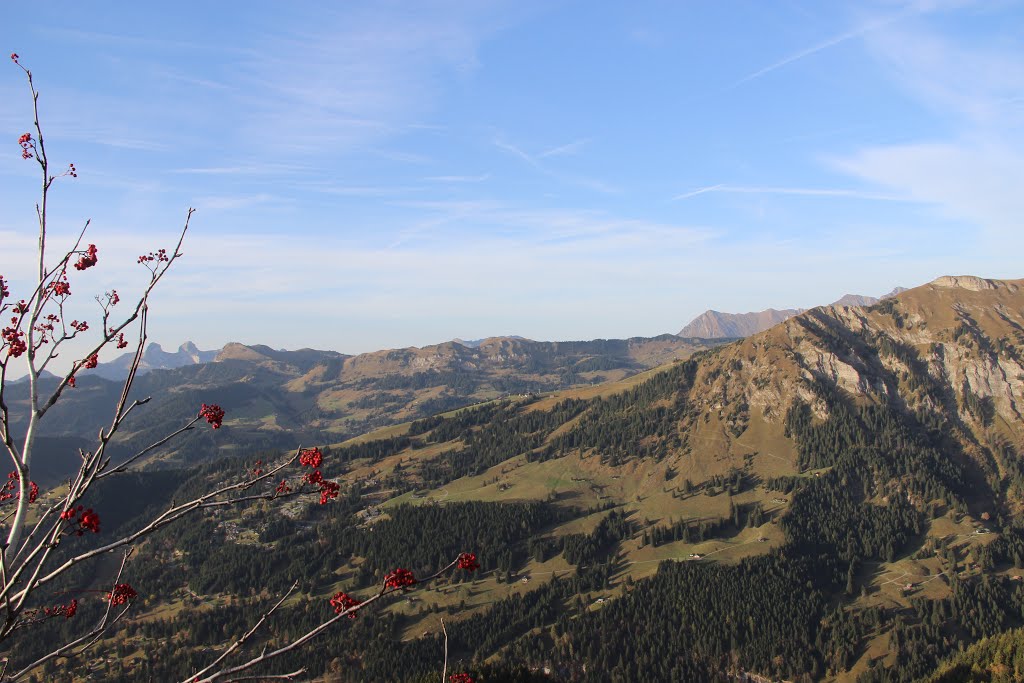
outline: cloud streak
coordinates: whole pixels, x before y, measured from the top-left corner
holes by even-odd
[[[881,201],[902,202],[915,201],[912,197],[860,190],[840,188],[815,188],[793,187],[757,186],[739,186],[723,184],[717,184],[682,193],[671,198],[671,201],[681,201],[705,194],[717,193],[726,194],[748,194],[777,195],[855,199],[873,201]]]
[[[564,183],[604,194],[618,194],[621,190],[617,186],[599,179],[563,172],[552,168],[541,160],[574,154],[590,142],[590,139],[584,139],[551,148],[536,155],[531,154],[501,137],[496,137],[492,142],[494,146],[512,156],[519,159],[542,174]]]
[[[537,156],[541,159],[551,157],[572,155],[577,153],[592,141],[588,138],[586,138],[551,148],[542,152]]]
[[[801,60],[854,39],[859,38],[911,16],[921,14],[930,10],[930,6],[923,4],[911,4],[901,12],[869,21],[849,30],[835,34],[819,42],[794,52],[774,62],[749,73],[728,85],[724,90],[730,90],[746,84]]]

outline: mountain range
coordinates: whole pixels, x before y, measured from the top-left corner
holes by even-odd
[[[718,340],[681,339],[671,334],[653,338],[567,342],[540,342],[512,337],[487,339],[472,347],[456,342],[354,355],[309,349],[283,351],[260,345],[226,344],[218,353],[198,351],[189,343],[174,354],[150,344],[144,356],[150,371],[136,377],[132,398],[153,397],[113,447],[136,448],[156,440],[169,425],[187,422],[202,403],[218,403],[230,411],[222,433],[231,435],[215,441],[208,432],[192,431],[178,442],[178,450],[163,456],[175,460],[212,456],[221,442],[227,450],[285,449],[312,442],[336,442],[377,428],[509,395],[530,394],[619,380],[722,343]],[[88,439],[110,418],[106,411],[122,391],[117,372],[125,367],[124,357],[106,366],[111,372],[79,372],[76,389],[65,391],[41,435],[43,451],[51,438],[59,451],[69,438]],[[28,383],[13,383],[8,394],[15,431],[23,430]],[[46,377],[44,384],[56,384],[57,378]]]
[[[167,352],[156,342],[149,343],[145,349],[138,370],[139,374],[143,374],[152,370],[167,369],[173,369],[185,366],[215,361],[218,351],[201,351],[189,340],[180,346],[176,352]],[[99,364],[94,370],[94,374],[112,380],[122,380],[126,377],[135,354],[126,353],[109,362]]]
[[[184,443],[172,464],[203,463],[199,468],[142,472],[147,502],[159,508],[200,482],[239,476],[264,449],[292,447],[294,441],[326,443],[324,474],[345,486],[336,506],[295,505],[273,512],[260,505],[205,518],[154,540],[163,558],[132,570],[137,584],[169,582],[119,638],[126,656],[107,667],[110,680],[171,680],[191,676],[188,665],[229,622],[260,617],[267,597],[299,581],[303,594],[276,618],[278,629],[297,629],[338,590],[370,596],[396,561],[420,576],[467,547],[479,554],[482,571],[393,602],[386,610],[325,635],[319,645],[280,665],[341,681],[394,680],[411,683],[436,676],[436,652],[449,645],[451,659],[493,681],[768,680],[874,683],[925,680],[1014,680],[1003,675],[1024,668],[998,658],[1019,649],[1020,634],[999,635],[1024,624],[1024,281],[949,275],[866,306],[828,305],[801,312],[764,331],[731,342],[658,338],[557,343],[501,338],[351,356],[315,351],[282,352],[259,346],[227,345],[215,362],[147,373],[139,388],[158,397],[128,438],[146,444],[208,394],[232,409],[223,429]],[[90,405],[109,405],[112,382],[84,375],[61,421],[84,434]],[[173,635],[176,657],[142,657]],[[377,419],[388,426],[344,440]],[[943,667],[942,658],[988,637]],[[218,449],[241,457],[214,461]]]
[[[690,322],[675,336],[690,339],[734,339],[757,333],[804,311],[804,309],[788,309],[778,310],[769,308],[764,311],[734,314],[708,310]],[[157,342],[151,342],[144,351],[137,373],[143,374],[152,370],[170,369],[240,357],[256,358],[242,350],[244,345],[230,343],[220,350],[200,351],[192,341],[186,341],[174,352],[166,352]],[[99,364],[93,374],[112,380],[123,380],[126,376],[134,355],[126,353],[108,362]],[[900,286],[879,298],[869,296],[846,294],[831,305],[868,306],[906,290]],[[533,341],[517,335],[469,340],[454,338],[452,342],[471,349],[476,349],[493,339],[529,342]],[[289,353],[285,351],[275,351],[266,346],[259,345],[251,347],[259,355],[272,357],[276,353]],[[303,350],[308,354],[322,353],[326,356],[335,353],[335,358],[350,358],[346,354],[324,351]],[[388,353],[417,352],[415,347],[388,351]],[[580,342],[553,342],[569,344]]]

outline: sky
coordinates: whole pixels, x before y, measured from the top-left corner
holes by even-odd
[[[84,318],[97,308],[87,295],[116,287],[124,299],[145,282],[136,255],[173,244],[189,207],[197,208],[178,263],[153,298],[149,337],[171,348],[189,339],[208,350],[232,341],[357,352],[510,334],[541,340],[617,338],[675,332],[705,309],[734,312],[820,305],[850,293],[873,295],[922,284],[944,274],[1024,278],[1024,41],[1024,8],[1020,2],[943,0],[907,2],[742,1],[276,2],[81,3],[0,3],[0,51],[17,53],[36,78],[44,137],[52,164],[75,163],[79,177],[58,179],[50,197],[50,251],[66,248],[89,218],[86,242],[99,246],[99,266],[71,279]],[[17,137],[32,128],[32,107],[23,72],[6,60],[0,78],[0,217],[0,274],[14,281],[14,296],[27,287],[35,246],[38,167],[21,159]]]

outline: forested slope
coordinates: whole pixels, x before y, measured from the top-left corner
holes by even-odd
[[[149,609],[118,635],[126,657],[102,664],[106,680],[145,680],[187,675],[210,641],[257,616],[271,595],[298,579],[303,597],[281,615],[270,639],[283,638],[321,617],[334,590],[367,591],[396,563],[425,573],[456,550],[471,548],[479,553],[484,571],[395,602],[328,636],[301,661],[334,680],[419,680],[438,671],[442,647],[438,619],[446,617],[453,659],[462,670],[486,671],[486,666],[517,667],[563,681],[728,680],[744,671],[785,680],[914,681],[931,674],[949,652],[1024,625],[1024,521],[1024,425],[1018,412],[1024,384],[1024,283],[957,278],[939,280],[868,308],[816,308],[759,335],[691,357],[629,382],[502,400],[429,418],[327,450],[326,475],[347,483],[336,506],[296,506],[279,513],[258,506],[155,539],[164,552],[133,568],[139,583],[179,585],[175,592],[150,599]],[[245,471],[245,459],[210,467],[182,483],[181,495],[201,477],[229,478]],[[144,661],[133,653],[152,647],[175,649]]]

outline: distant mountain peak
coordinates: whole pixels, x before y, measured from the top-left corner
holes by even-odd
[[[238,342],[229,342],[215,355],[214,362],[222,362],[225,360],[245,360],[249,361],[268,360],[267,356],[259,351],[256,347],[248,346]]]
[[[154,341],[149,343],[145,348],[138,372],[143,374],[151,370],[164,369],[173,369],[185,366],[210,362],[214,360],[217,351],[201,351],[192,341],[186,341],[174,352],[166,352],[159,343]],[[96,369],[95,373],[104,378],[120,381],[125,378],[134,357],[134,353],[125,353],[109,362],[100,364]]]
[[[832,304],[838,306],[870,306],[878,303],[879,299],[871,296],[850,294],[846,294]]]
[[[694,319],[679,332],[677,336],[715,339],[720,338],[746,337],[768,329],[788,319],[805,311],[807,309],[776,309],[770,308],[763,311],[736,314],[709,310]],[[884,299],[893,297],[907,289],[896,286],[892,291],[879,297],[851,294],[846,294],[830,305],[851,307],[858,306],[864,307],[873,305]]]
[[[720,338],[745,337],[769,328],[799,313],[804,309],[788,309],[778,310],[769,308],[764,311],[734,314],[708,310],[693,320],[680,331],[677,336],[687,338],[705,338],[709,339]]]

